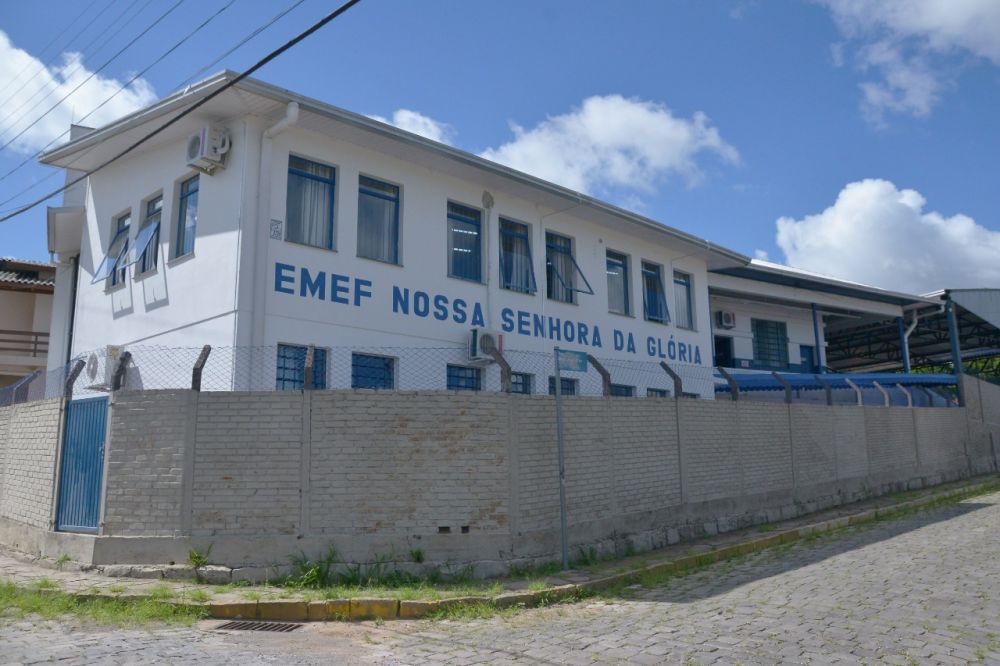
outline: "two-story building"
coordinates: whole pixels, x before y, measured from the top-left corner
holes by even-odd
[[[10,385],[22,377],[46,368],[54,286],[55,267],[46,263],[8,258],[0,258],[0,387]]]

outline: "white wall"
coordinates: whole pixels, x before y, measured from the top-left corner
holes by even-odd
[[[711,300],[713,313],[717,311],[727,311],[735,313],[735,327],[731,329],[722,329],[713,321],[713,335],[732,337],[733,341],[733,353],[736,368],[751,366],[741,365],[740,360],[753,360],[753,342],[752,319],[778,321],[786,323],[788,339],[788,357],[790,365],[797,365],[800,361],[800,345],[815,346],[815,338],[811,310],[748,301],[714,295]],[[824,339],[821,322],[821,345]]]

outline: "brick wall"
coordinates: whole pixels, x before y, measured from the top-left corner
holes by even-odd
[[[184,490],[184,462],[190,395],[189,391],[148,391],[118,393],[110,407],[110,436],[106,446],[107,474],[105,501],[104,533],[109,535],[164,536],[179,534],[184,530],[181,521]]]
[[[6,440],[2,443],[3,479],[0,483],[0,517],[38,527],[48,528],[52,506],[54,471],[58,437],[60,400],[43,400],[4,408],[6,415],[6,428],[0,431],[0,436]]]
[[[725,498],[740,494],[742,486],[741,474],[740,445],[737,404],[732,402],[714,401],[680,400],[677,404],[680,422],[683,501],[688,502],[699,502]]]

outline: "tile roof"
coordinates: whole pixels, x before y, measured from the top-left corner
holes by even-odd
[[[23,260],[7,257],[0,257],[0,289],[3,285],[25,288],[53,288],[55,283],[55,266],[48,263],[29,260]]]

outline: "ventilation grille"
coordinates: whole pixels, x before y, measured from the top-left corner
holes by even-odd
[[[233,621],[223,624],[215,629],[220,630],[262,631],[277,632],[291,632],[303,626],[297,623],[274,622],[254,621]]]

